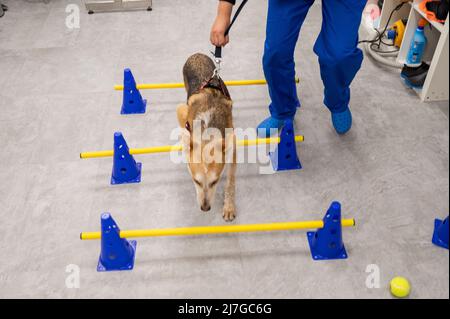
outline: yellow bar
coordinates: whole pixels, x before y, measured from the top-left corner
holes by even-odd
[[[281,138],[278,137],[274,138],[262,138],[251,140],[238,140],[237,142],[237,146],[245,147],[257,145],[270,144],[276,144],[280,143],[280,139]],[[295,136],[295,142],[303,142],[304,140],[304,136]]]
[[[181,145],[166,145],[168,146],[151,147],[147,148],[135,149],[130,149],[129,152],[132,155],[152,154],[161,153],[175,152],[183,150]],[[237,141],[237,146],[245,147],[249,146],[267,144],[274,144],[280,142],[280,138],[279,137],[275,138],[265,138],[250,140],[241,140]],[[83,159],[96,158],[111,157],[115,154],[113,150],[108,150],[104,151],[100,151],[88,152],[80,153],[80,158]],[[295,136],[295,142],[304,142],[304,137],[302,136]]]
[[[170,89],[183,88],[185,87],[184,83],[157,83],[153,84],[136,84],[137,89],[141,90],[148,89]],[[225,81],[226,86],[243,86],[264,85],[268,84],[266,80],[237,80],[233,81]],[[114,89],[120,91],[124,89],[124,85],[114,85]],[[298,83],[301,81],[297,77],[294,82]]]
[[[179,228],[159,229],[137,230],[126,230],[120,232],[120,238],[127,238],[157,237],[172,236],[190,236],[216,234],[232,233],[278,231],[314,229],[319,229],[324,227],[323,221],[302,221],[298,222],[284,222],[280,223],[258,224],[239,225],[219,226],[211,226],[191,227]],[[81,240],[96,240],[101,239],[101,232],[83,232],[79,235]],[[355,226],[355,219],[345,219],[341,221],[343,227],[351,227]]]

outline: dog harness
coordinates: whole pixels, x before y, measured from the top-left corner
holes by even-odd
[[[208,88],[211,88],[220,91],[227,99],[231,100],[231,96],[224,82],[220,76],[219,75],[216,69],[211,77],[207,80],[202,83],[198,90],[197,90],[191,95],[197,94],[204,90]],[[190,133],[191,131],[191,127],[189,122],[187,121],[185,125],[185,127]]]
[[[231,100],[231,97],[227,87],[226,86],[224,82],[221,78],[217,73],[216,71],[215,71],[212,77],[208,80],[204,81],[196,93],[198,93],[203,90],[207,88],[210,88],[218,90],[226,97]]]

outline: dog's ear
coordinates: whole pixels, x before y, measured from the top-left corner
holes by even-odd
[[[184,128],[186,124],[187,120],[188,110],[188,105],[184,104],[180,104],[177,108],[177,116],[180,127]]]
[[[183,146],[183,152],[188,156],[190,161],[194,163],[200,163],[199,155],[200,157],[202,153],[201,150],[201,141],[195,141],[194,142],[195,138],[193,138],[192,133],[186,128],[182,128],[180,137],[182,148]]]
[[[191,141],[191,133],[185,128],[184,127],[181,131],[181,137],[180,135],[181,144],[183,148],[183,151],[187,153],[185,154],[189,154],[189,153],[192,148]]]

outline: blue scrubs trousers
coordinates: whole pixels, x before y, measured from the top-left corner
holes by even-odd
[[[358,39],[358,32],[361,21],[362,13],[367,1],[363,0],[322,0],[322,13],[323,19],[321,31],[314,45],[314,51],[318,57],[321,75],[324,86],[324,103],[332,113],[339,113],[345,111],[349,105],[350,97],[350,85],[361,66],[363,58],[363,52],[357,47]],[[272,117],[282,120],[292,118],[300,104],[296,90],[294,53],[300,30],[309,9],[315,0],[269,0],[265,48],[263,60],[264,73],[268,84],[271,101],[270,110]]]

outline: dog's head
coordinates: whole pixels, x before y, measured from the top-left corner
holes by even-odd
[[[209,211],[214,202],[216,189],[224,170],[226,164],[233,160],[233,152],[235,140],[233,132],[223,135],[216,129],[207,128],[202,120],[196,120],[190,123],[185,115],[183,117],[183,110],[186,106],[181,105],[178,109],[178,115],[180,123],[182,126],[182,134],[181,139],[184,152],[187,158],[188,166],[196,191],[197,197],[197,201],[202,211]]]

